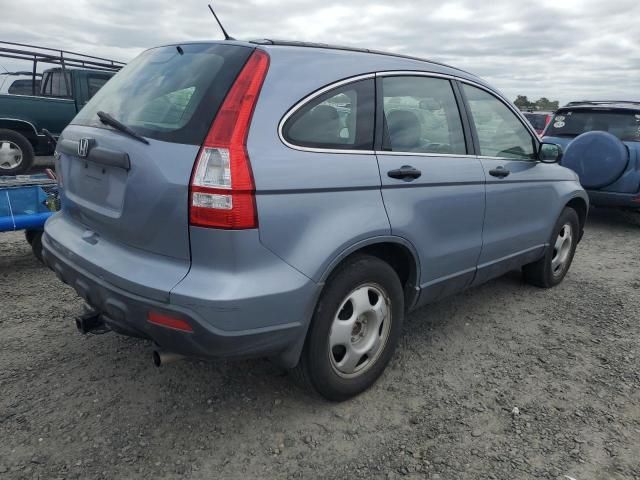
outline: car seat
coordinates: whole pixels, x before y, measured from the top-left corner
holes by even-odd
[[[406,110],[392,110],[386,117],[390,142],[392,150],[405,151],[411,151],[417,148],[421,145],[421,125],[418,117],[414,112]]]

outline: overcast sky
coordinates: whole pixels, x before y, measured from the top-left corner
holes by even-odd
[[[534,99],[544,96],[564,102],[586,98],[640,99],[640,0],[465,0],[455,1],[413,0],[376,2],[363,0],[217,0],[213,4],[230,34],[238,39],[279,38],[342,44],[391,51],[444,61],[482,76],[512,99],[519,93]],[[102,2],[77,0],[0,0],[0,40],[22,42],[67,49],[127,61],[146,48],[169,42],[197,39],[215,39],[221,36],[203,0],[110,0]],[[0,57],[0,65],[13,69],[18,66]]]

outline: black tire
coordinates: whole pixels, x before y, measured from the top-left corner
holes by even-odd
[[[36,230],[25,230],[25,238],[30,245],[32,245],[34,237],[39,232]]]
[[[42,250],[43,249],[42,244],[42,239],[43,231],[35,231],[33,237],[31,244],[32,250],[34,255],[40,262],[44,264]]]
[[[16,175],[23,174],[29,171],[33,164],[35,155],[33,147],[27,138],[15,131],[6,129],[0,129],[0,149],[4,143],[20,150],[22,155],[21,162],[13,166],[6,162],[0,164],[0,175]]]
[[[316,307],[299,364],[292,372],[297,382],[332,401],[342,401],[361,393],[372,385],[382,373],[391,359],[401,334],[404,315],[404,292],[398,276],[390,265],[376,257],[365,255],[357,255],[345,262],[328,280]],[[355,367],[360,370],[348,378],[338,372],[335,362],[335,351],[330,348],[329,339],[335,319],[347,306],[349,296],[356,291],[365,289],[369,296],[370,305],[376,305],[376,290],[383,294],[387,310],[391,315],[387,315],[380,325],[365,333],[370,336],[378,333],[380,338],[387,336],[370,360],[365,353],[363,364]],[[363,335],[366,329],[366,320]]]
[[[578,213],[570,207],[565,207],[555,225],[549,240],[549,245],[543,257],[537,261],[523,267],[524,278],[526,282],[541,288],[551,288],[561,283],[569,269],[573,259],[580,233],[580,227]],[[558,252],[555,247],[556,241],[559,237],[560,233],[568,224],[571,228],[572,232],[571,243],[565,260],[562,264],[561,268],[557,267],[554,269],[552,262]]]

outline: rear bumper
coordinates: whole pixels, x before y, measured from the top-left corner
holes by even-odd
[[[628,194],[612,192],[587,190],[590,199],[590,203],[595,206],[606,207],[615,207],[635,209],[640,210],[640,193]]]
[[[197,298],[181,303],[165,302],[136,294],[115,285],[93,274],[70,259],[73,255],[66,254],[60,244],[45,233],[43,239],[44,261],[63,282],[71,286],[92,308],[101,313],[107,325],[118,333],[150,339],[162,349],[184,355],[206,358],[213,357],[266,357],[281,356],[286,359],[282,363],[295,364],[290,352],[296,352],[306,333],[310,312],[315,301],[318,285],[308,279],[296,289],[285,291],[264,297],[250,294],[239,300],[219,302]],[[147,319],[148,312],[153,311],[182,318],[192,326],[193,332],[183,332],[149,323]],[[239,330],[225,330],[219,325],[229,325],[231,320],[243,325],[251,324],[256,327]],[[303,309],[287,309],[288,306],[305,305]],[[280,305],[280,311],[269,310],[276,305]],[[188,279],[188,275],[176,288]]]

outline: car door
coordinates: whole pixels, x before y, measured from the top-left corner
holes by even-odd
[[[410,241],[417,249],[420,262],[420,303],[425,303],[466,287],[472,281],[481,249],[485,198],[484,175],[480,160],[472,154],[465,116],[461,114],[451,81],[446,78],[416,74],[398,74],[386,73],[378,75],[377,84],[378,106],[378,125],[382,126],[377,153],[382,182],[382,195],[393,233]]]
[[[535,260],[541,255],[547,242],[556,206],[559,199],[553,180],[561,180],[558,165],[541,163],[537,160],[539,143],[535,135],[513,108],[505,101],[484,88],[461,82],[461,87],[470,116],[475,146],[486,177],[486,208],[482,250],[474,283],[478,284]]]

